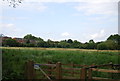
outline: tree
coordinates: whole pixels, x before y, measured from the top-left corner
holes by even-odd
[[[30,40],[28,40],[27,39],[26,44],[29,44],[30,42]]]
[[[17,6],[21,3],[22,3],[23,0],[4,0],[2,1],[6,1],[10,4],[8,5],[11,6],[14,8],[16,8],[16,6]]]
[[[54,47],[54,41],[53,41],[49,39],[48,39],[46,43],[47,45],[47,47]]]
[[[112,46],[117,46],[114,48],[119,49],[120,49],[120,35],[118,34],[114,34],[116,35],[112,35],[107,38],[107,41],[111,42],[110,41],[111,39],[112,43],[116,44]]]
[[[118,44],[112,40],[108,40],[106,41],[101,43],[97,45],[97,49],[102,50],[114,50],[119,49],[118,46]]]
[[[73,43],[72,39],[68,39],[67,43]]]
[[[88,42],[87,47],[89,49],[96,49],[97,47],[96,42],[95,44],[94,40],[89,40],[89,44]]]
[[[80,47],[81,43],[79,41],[75,40],[74,40],[71,47],[74,48],[82,48]]]
[[[114,42],[116,41],[110,40],[108,40],[104,43],[106,43],[107,47],[109,50],[113,50],[117,49],[118,43]]]
[[[8,46],[13,47],[20,46],[20,42],[19,44],[16,40],[10,38],[3,41],[3,46]]]
[[[44,41],[42,38],[33,36],[32,34],[26,34],[28,35],[24,36],[24,39],[33,40]]]
[[[65,41],[60,41],[59,46],[59,47],[64,48],[69,48],[70,47],[70,43],[68,43]]]
[[[99,50],[108,50],[108,47],[107,46],[104,42],[99,44],[98,43],[97,48]]]
[[[118,47],[116,48],[120,48],[120,35],[116,34],[114,35],[112,35],[107,38],[107,40],[111,40],[118,44]]]
[[[95,43],[94,40],[90,39],[92,40],[89,40],[89,43]]]
[[[109,40],[118,41],[116,42],[120,41],[120,35],[116,34],[114,35],[112,35],[107,38],[107,40]]]
[[[44,41],[39,41],[36,46],[39,47],[45,47],[46,42]]]
[[[34,36],[31,35],[33,34],[26,34],[28,35],[24,36],[24,39],[33,40],[38,39]]]
[[[24,36],[24,39],[28,40],[26,42],[26,46],[33,46],[31,47],[35,46],[40,47],[42,46],[43,48],[43,44],[40,43],[44,43],[44,40],[42,38],[33,36],[32,34],[26,34],[28,35]]]
[[[88,49],[88,42],[84,42],[86,43],[82,43],[81,46],[82,49]]]

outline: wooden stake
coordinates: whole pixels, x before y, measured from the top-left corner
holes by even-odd
[[[81,81],[85,81],[87,72],[86,69],[87,68],[82,68],[81,71],[80,77]]]
[[[56,65],[56,79],[62,79],[62,72],[61,63],[59,61]]]

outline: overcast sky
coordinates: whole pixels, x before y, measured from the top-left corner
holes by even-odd
[[[59,40],[70,39],[77,40],[83,42],[87,42],[91,39],[92,39],[97,42],[98,41],[103,41],[112,34],[117,34],[118,32],[118,1],[120,0],[23,0],[22,4],[21,4],[15,8],[7,6],[9,5],[7,1],[0,1],[1,14],[0,19],[1,20],[0,25],[0,33],[1,33],[7,36],[13,37],[17,37],[21,38],[25,36],[27,34],[31,34],[35,36],[43,38],[45,40],[49,39],[57,41],[55,40]]]

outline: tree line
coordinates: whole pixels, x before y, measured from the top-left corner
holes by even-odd
[[[2,46],[17,47],[37,47],[52,48],[72,48],[87,49],[91,49],[106,50],[120,50],[120,35],[118,34],[110,35],[107,39],[107,40],[99,42],[93,42],[95,41],[91,39],[90,41],[89,39],[89,42],[82,43],[76,40],[72,40],[72,39],[57,41],[53,41],[49,39],[46,41],[45,42],[42,38],[33,36],[32,34],[26,34],[28,35],[24,36],[24,38],[19,39],[15,39],[9,38],[2,41]],[[21,40],[22,40],[22,42],[18,42]]]

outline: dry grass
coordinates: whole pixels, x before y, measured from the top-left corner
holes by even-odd
[[[102,52],[120,52],[119,50],[103,50],[89,49],[82,49],[68,48],[47,48],[33,47],[0,47],[2,50],[2,48],[5,49],[25,49],[38,50],[62,50],[66,51],[64,50],[69,51],[90,51],[93,52],[91,51]]]

